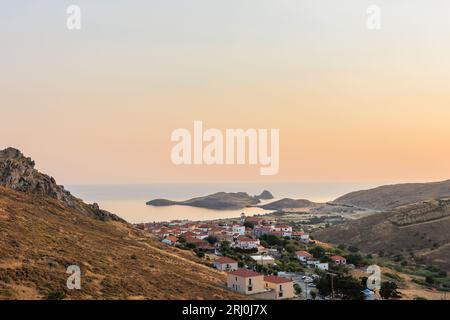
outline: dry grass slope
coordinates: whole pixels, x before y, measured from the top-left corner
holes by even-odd
[[[224,299],[243,298],[241,296],[228,291],[222,287],[225,281],[225,274],[211,269],[195,260],[191,253],[163,246],[159,243],[147,238],[128,224],[116,221],[103,221],[70,208],[55,199],[19,192],[0,186],[0,299],[44,299],[53,294],[63,294],[69,299]],[[69,275],[65,273],[67,266],[75,264],[80,266],[82,273],[82,290],[66,290],[66,280]]]
[[[338,244],[353,245],[367,252],[375,253],[382,251],[388,254],[396,254],[408,252],[413,252],[426,263],[439,266],[445,270],[450,272],[450,200],[441,199],[421,202],[397,208],[388,212],[376,214],[368,217],[352,221],[317,232],[314,236],[320,240]]]

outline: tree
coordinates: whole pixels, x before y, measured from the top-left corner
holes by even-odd
[[[425,282],[428,284],[434,284],[434,278],[431,276],[426,276],[425,278]]]
[[[291,243],[288,243],[285,247],[286,251],[290,253],[296,253],[294,252],[298,251],[299,247],[297,244],[293,243],[289,242]]]
[[[294,286],[294,290],[296,295],[300,295],[302,293],[302,289],[301,286],[297,283],[295,283]]]
[[[285,240],[275,235],[269,234],[265,234],[267,235],[262,235],[260,238],[260,240],[264,240],[269,246],[277,246],[284,247],[285,241]]]
[[[314,300],[316,299],[317,295],[317,291],[315,290],[311,290],[310,293],[311,298]]]
[[[245,227],[247,228],[254,229],[255,225],[254,223],[249,221],[245,221],[244,224]]]
[[[364,259],[360,253],[352,253],[347,256],[347,263],[353,264],[358,266],[359,265],[363,264],[364,260]]]
[[[367,283],[368,277],[362,277],[361,279],[361,283],[363,287],[367,287]]]
[[[202,258],[205,256],[205,253],[202,251],[198,249],[195,249],[194,252],[196,253],[197,257]]]
[[[325,274],[320,277],[316,284],[319,294],[323,296],[330,296],[332,293],[332,287],[333,287],[335,295],[340,295],[343,299],[354,300],[361,300],[365,297],[362,292],[365,288],[359,280],[354,278],[350,276],[346,276],[340,275],[333,276],[329,274]],[[330,282],[333,281],[333,284]]]
[[[208,243],[213,244],[217,243],[218,240],[217,237],[213,236],[209,235],[211,236],[206,237],[205,239]]]
[[[401,297],[400,292],[397,291],[398,287],[396,283],[394,282],[390,282],[386,281],[381,283],[380,294],[380,296],[384,299],[399,298]]]
[[[326,253],[325,249],[319,246],[316,246],[309,250],[309,253],[313,255],[315,259],[316,258],[320,258],[324,256],[325,256]]]
[[[261,247],[262,245],[264,248],[268,248],[269,246],[267,242],[267,241],[264,240],[260,240]]]

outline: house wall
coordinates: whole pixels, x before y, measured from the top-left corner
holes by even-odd
[[[294,297],[295,295],[294,293],[293,282],[291,282],[279,284],[269,282],[265,282],[265,285],[267,289],[272,289],[272,295],[271,299],[277,300],[284,299],[289,299]],[[280,286],[281,286],[281,290],[284,296],[280,297],[279,294],[280,290]]]
[[[238,247],[242,249],[252,249],[257,248],[257,244],[256,242],[238,241],[237,244]]]
[[[252,257],[252,261],[253,260],[257,263],[261,265],[273,265],[275,264],[275,260],[272,258],[273,259],[262,258],[264,259],[256,258],[256,259]]]
[[[233,271],[238,269],[238,263],[236,262],[237,263],[222,264],[216,263],[214,264],[217,269],[224,271]]]
[[[227,287],[235,291],[246,294],[251,294],[260,293],[264,291],[264,279],[263,275],[259,276],[245,278],[229,274],[227,280]],[[248,288],[250,278],[253,287],[251,291]]]

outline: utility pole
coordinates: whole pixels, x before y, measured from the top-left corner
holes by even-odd
[[[334,301],[334,278],[335,274],[333,273],[328,272],[327,274],[330,275],[331,283],[331,296]]]
[[[308,299],[308,284],[305,282],[303,282],[305,287],[305,295],[307,301]]]
[[[332,298],[334,301],[334,280],[333,282],[334,277],[333,279],[334,274],[330,274],[331,278],[331,286]]]

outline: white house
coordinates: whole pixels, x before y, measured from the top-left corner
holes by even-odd
[[[238,262],[230,258],[226,257],[222,257],[218,259],[213,263],[213,264],[216,269],[224,271],[233,271],[238,269]]]
[[[238,248],[246,250],[251,249],[256,249],[259,244],[259,240],[246,237],[242,236],[239,236],[236,241],[234,246]]]
[[[253,230],[253,232],[256,237],[260,237],[264,235],[269,234],[273,231],[273,227],[271,226],[262,226],[260,227],[255,227]]]
[[[162,242],[168,245],[171,245],[172,246],[176,244],[178,240],[178,238],[174,236],[168,236],[162,240]]]
[[[288,225],[280,224],[279,225],[275,225],[273,229],[276,231],[280,231],[285,232],[292,233],[292,227]]]
[[[321,270],[328,270],[329,268],[329,264],[327,263],[320,263],[315,266],[315,267]]]
[[[299,240],[304,243],[309,243],[310,239],[309,234],[302,232],[293,232],[292,235],[292,237]]]
[[[272,257],[268,255],[252,255],[249,257],[257,263],[263,265],[274,265],[275,263],[275,259]]]
[[[300,261],[303,262],[307,262],[308,259],[312,258],[312,255],[309,253],[305,251],[298,251],[294,254],[296,254],[296,258]]]
[[[332,257],[331,255],[331,260],[336,264],[345,265],[346,263],[346,258],[343,257],[338,255],[333,255]]]
[[[319,266],[320,262],[321,261],[314,259],[307,259],[306,263],[307,263],[308,266],[313,267],[317,267],[318,264]]]
[[[245,226],[237,224],[235,224],[232,226],[232,230],[233,234],[245,235]]]

